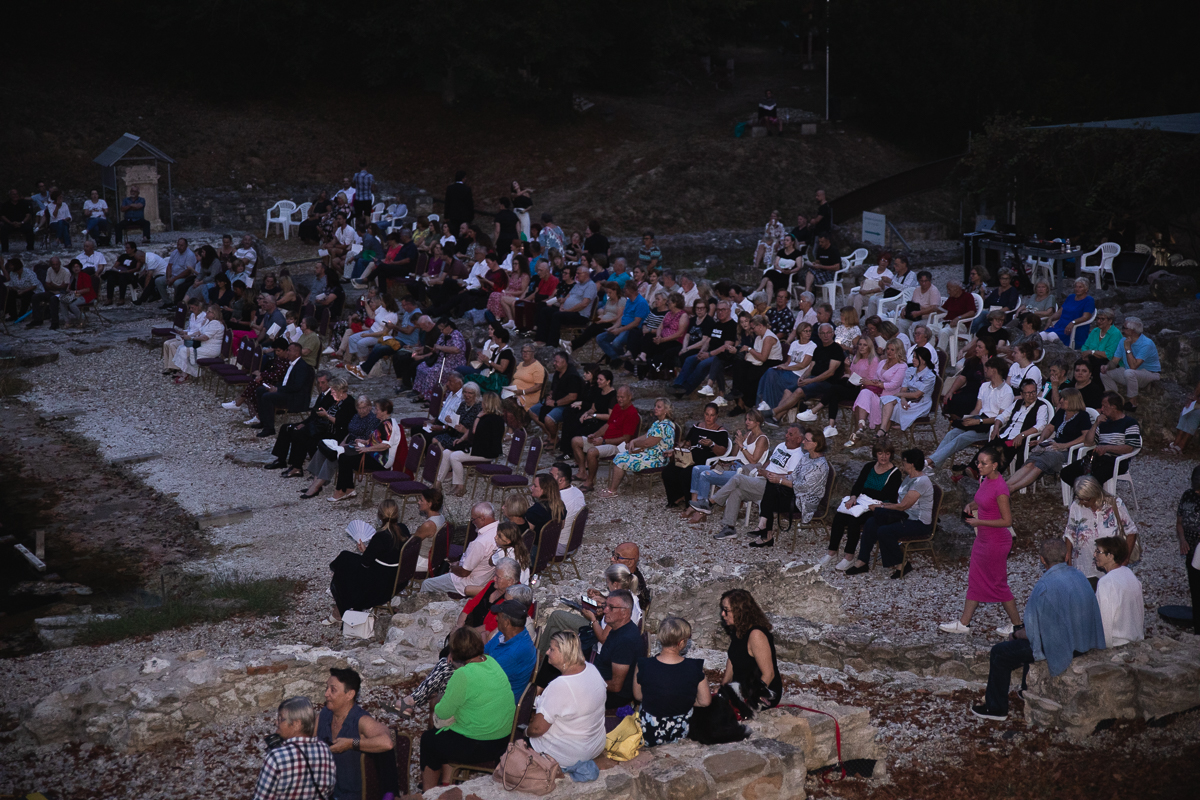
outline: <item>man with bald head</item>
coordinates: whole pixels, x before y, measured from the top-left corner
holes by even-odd
[[[472,597],[480,592],[494,576],[495,568],[491,560],[496,548],[495,538],[498,526],[494,508],[490,502],[480,502],[472,506],[471,521],[478,531],[478,535],[466,549],[458,563],[452,564],[447,574],[427,579],[422,584],[421,591],[451,593]]]
[[[620,444],[629,442],[636,437],[640,422],[639,413],[633,405],[633,393],[629,386],[619,386],[616,391],[617,403],[604,426],[590,436],[576,436],[570,443],[577,464],[582,465],[584,483],[580,490],[587,492],[593,490],[600,457],[611,458],[616,454]]]

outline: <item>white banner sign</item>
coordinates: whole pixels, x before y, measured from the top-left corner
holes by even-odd
[[[885,215],[871,212],[863,212],[862,217],[862,239],[863,243],[876,244],[880,246],[885,246],[886,228],[886,219]]]

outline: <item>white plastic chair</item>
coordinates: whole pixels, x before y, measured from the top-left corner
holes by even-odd
[[[1104,483],[1104,491],[1116,497],[1118,482],[1127,482],[1133,495],[1135,510],[1140,511],[1134,482],[1130,470],[1124,474],[1120,474],[1121,465],[1125,462],[1130,460],[1140,452],[1142,448],[1138,447],[1129,453],[1117,456],[1114,465],[1114,476]]]
[[[269,237],[271,224],[277,224],[281,226],[283,238],[287,241],[292,216],[296,210],[296,204],[288,199],[279,201],[267,211],[266,228],[264,237]]]
[[[1152,253],[1152,249],[1148,245],[1144,244],[1135,244],[1135,253],[1142,254],[1148,254]]]
[[[312,206],[312,202],[305,202],[298,206],[294,215],[298,218],[299,222],[294,222],[289,224],[298,226],[303,221],[307,220],[309,212]]]
[[[735,469],[742,463],[747,463],[739,460],[736,456],[731,456],[727,457],[716,457],[709,459],[705,462],[707,466],[713,466],[718,463],[723,463],[726,467]],[[765,466],[773,448],[768,444],[763,453],[755,463],[757,466]],[[755,501],[748,500],[744,502],[745,510],[745,525],[750,526],[751,514]],[[719,487],[713,486],[710,490],[709,500],[714,496]]]
[[[432,214],[427,215],[427,219],[432,222],[440,222],[440,215],[434,213],[430,213]]]
[[[1098,289],[1102,289],[1103,274],[1107,273],[1112,279],[1115,287],[1115,275],[1113,269],[1113,263],[1116,257],[1121,251],[1121,246],[1116,243],[1102,243],[1098,248],[1082,256],[1080,262],[1080,272],[1094,275],[1094,281]],[[1098,254],[1100,258],[1099,263],[1094,265],[1088,265],[1088,258]]]
[[[905,287],[900,290],[900,294],[888,298],[880,297],[878,301],[878,315],[882,318],[894,317],[898,316],[898,309],[901,308],[910,301],[915,293],[917,287]]]
[[[384,203],[380,202],[373,205],[370,220],[371,222],[376,223],[380,222],[383,218],[385,207]]]
[[[834,271],[833,280],[827,283],[821,284],[819,288],[823,291],[825,302],[829,303],[836,311],[839,307],[836,301],[839,290],[845,298],[845,293],[842,281],[842,276],[852,267],[852,257],[843,257],[840,260],[843,268]]]
[[[977,293],[971,293],[976,307],[976,312],[970,319],[960,319],[955,325],[954,331],[949,344],[949,360],[951,364],[957,364],[958,358],[959,339],[962,339],[964,343],[969,343],[972,337],[970,332],[972,324],[985,313],[983,297]]]
[[[850,261],[850,266],[855,267],[861,266],[865,261],[870,252],[865,248],[858,248],[849,255]]]
[[[1069,345],[1073,349],[1079,349],[1086,340],[1087,336],[1080,337],[1079,333],[1084,326],[1089,326],[1094,320],[1096,316],[1096,311],[1092,311],[1091,315],[1075,326],[1072,330]]]
[[[385,233],[390,233],[401,228],[403,220],[408,214],[408,210],[406,204],[396,204],[387,208],[387,212],[383,218],[388,223]]]

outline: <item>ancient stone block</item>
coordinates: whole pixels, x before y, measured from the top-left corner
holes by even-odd
[[[641,771],[637,778],[637,783],[641,796],[650,800],[696,800],[708,796],[711,791],[708,775],[701,769],[671,758],[664,758],[656,761]]]
[[[760,755],[743,750],[733,750],[707,757],[703,762],[705,770],[718,783],[724,783],[740,779],[748,775],[757,774],[766,767],[768,761]]]
[[[248,666],[245,671],[247,675],[257,675],[274,674],[286,671],[290,666],[286,663],[276,664],[257,666]]]
[[[783,778],[781,774],[758,777],[745,787],[742,792],[743,800],[774,800],[781,797],[780,791],[783,784]],[[788,794],[790,798],[803,798],[803,795]]]

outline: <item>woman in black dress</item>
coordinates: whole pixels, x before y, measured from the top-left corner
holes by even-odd
[[[559,440],[560,451],[564,456],[571,457],[573,453],[573,440],[577,437],[587,437],[596,432],[606,424],[613,408],[616,404],[616,394],[611,370],[600,368],[596,365],[588,364],[583,368],[584,390],[580,398],[565,409]]]
[[[394,585],[396,592],[402,591],[406,586],[395,586],[396,572],[399,565],[400,549],[409,537],[408,528],[400,522],[400,508],[394,500],[386,499],[379,505],[378,516],[380,526],[368,542],[357,543],[357,551],[344,551],[329,565],[333,575],[329,588],[334,600],[334,609],[323,624],[340,624],[342,615],[346,610],[368,610],[391,600]]]
[[[720,601],[721,625],[731,640],[727,653],[727,665],[721,682],[722,686],[737,683],[743,701],[754,710],[777,707],[782,695],[782,680],[778,670],[771,625],[750,593],[742,588],[724,592]]]
[[[641,702],[640,715],[646,747],[651,747],[686,738],[689,732],[693,706],[708,706],[712,700],[702,659],[683,658],[682,652],[691,637],[691,626],[687,621],[676,617],[668,617],[659,623],[656,637],[662,650],[655,656],[639,658],[635,670],[633,684],[634,697]]]
[[[725,454],[731,445],[728,431],[719,423],[719,407],[714,403],[708,403],[704,409],[702,421],[691,426],[685,435],[684,440],[676,450],[677,454],[685,451],[691,454],[692,464],[686,467],[678,465],[674,459],[663,468],[662,477],[667,499],[667,507],[671,508],[691,501],[691,483],[692,471],[696,465],[703,467],[708,460]]]
[[[974,350],[964,362],[962,370],[943,391],[942,415],[947,416],[966,416],[972,414],[977,401],[979,389],[984,381],[983,366],[988,359],[996,355],[995,349],[986,340],[978,339]]]

